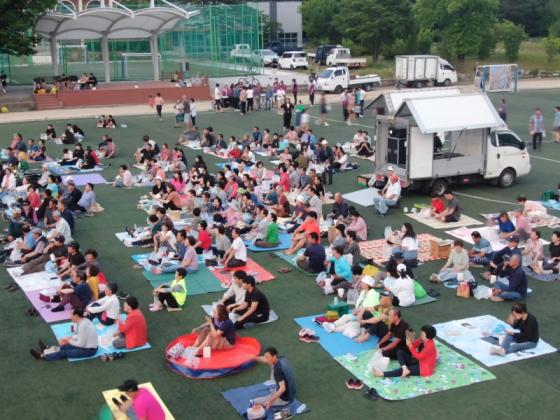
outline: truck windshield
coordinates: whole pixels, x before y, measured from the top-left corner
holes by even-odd
[[[317,76],[320,78],[329,78],[333,72],[333,70],[326,70],[322,72]]]

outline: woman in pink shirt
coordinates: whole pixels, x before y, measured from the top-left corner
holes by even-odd
[[[172,154],[167,143],[164,143],[162,146],[160,153],[160,157],[162,161],[166,162],[171,160]]]
[[[132,379],[128,379],[117,389],[120,391],[125,393],[128,398],[124,401],[116,398],[112,399],[113,403],[118,407],[120,411],[127,414],[129,418],[134,418],[144,420],[165,420],[166,417],[165,412],[158,400],[147,388],[139,388],[137,381]]]
[[[158,92],[155,98],[154,99],[154,103],[156,110],[158,116],[160,121],[162,120],[162,113],[163,105],[165,102],[160,93]]]
[[[289,193],[291,190],[290,181],[286,166],[285,165],[281,165],[279,166],[280,170],[280,179],[278,183],[278,185],[282,186],[284,191],[285,192]]]
[[[351,221],[350,225],[347,227],[347,231],[355,231],[358,240],[367,240],[367,225],[364,219],[360,215],[358,211],[353,208],[349,210]]]
[[[518,208],[513,211],[515,221],[515,225],[516,229],[514,233],[519,237],[520,241],[524,242],[529,238],[532,230],[531,224],[527,217],[524,216],[522,208]]]
[[[181,172],[178,171],[173,173],[173,177],[170,182],[171,184],[175,189],[178,193],[182,194],[184,190],[186,184],[182,176]]]

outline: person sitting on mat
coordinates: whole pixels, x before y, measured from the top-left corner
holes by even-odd
[[[95,326],[90,320],[84,317],[84,313],[81,308],[77,308],[72,311],[71,320],[75,325],[75,329],[72,336],[64,337],[59,340],[59,348],[49,348],[41,341],[39,341],[40,352],[34,349],[30,350],[31,355],[38,360],[52,361],[64,359],[77,358],[85,358],[94,356],[98,348],[98,338]]]
[[[112,345],[117,349],[121,349],[123,348],[130,349],[144,346],[148,342],[147,333],[147,324],[143,314],[142,313],[139,308],[139,303],[136,297],[132,296],[128,296],[125,301],[123,308],[127,316],[125,321],[118,320],[118,332],[114,333],[114,338]]]
[[[360,324],[362,330],[360,335],[354,340],[359,343],[364,342],[369,340],[371,336],[375,336],[379,339],[383,338],[388,333],[390,325],[389,316],[389,312],[393,307],[392,303],[394,297],[390,291],[384,291],[379,298],[379,305],[371,308],[365,308]]]
[[[556,230],[552,233],[551,242],[549,246],[550,257],[539,260],[536,266],[536,270],[535,271],[539,274],[558,274],[560,267],[560,230]]]
[[[497,223],[499,236],[501,239],[505,239],[514,234],[515,230],[515,226],[511,220],[507,212],[501,212],[497,218],[495,218],[495,222]]]
[[[464,248],[464,244],[462,240],[458,239],[454,241],[453,246],[447,261],[438,274],[434,273],[430,276],[430,281],[434,283],[440,283],[451,280],[466,281],[470,281],[473,277],[469,270],[469,256],[467,252]]]
[[[195,349],[194,355],[201,356],[204,348],[209,347],[213,350],[228,350],[234,347],[236,340],[236,331],[233,322],[229,319],[229,314],[226,308],[223,304],[217,304],[214,309],[212,317],[206,316],[206,323],[194,330],[193,333],[199,333],[193,345]]]
[[[388,318],[391,325],[386,335],[379,340],[377,348],[381,349],[383,357],[388,357],[396,361],[398,352],[400,349],[406,353],[411,353],[406,343],[406,333],[410,329],[409,325],[402,317],[400,309],[396,308],[392,308],[389,312]]]
[[[504,263],[508,261],[512,256],[516,254],[521,255],[521,251],[519,247],[519,238],[516,236],[511,236],[507,238],[507,242],[505,247],[498,251],[494,252],[491,260],[489,266],[489,271],[482,275],[489,279],[491,274],[493,274],[500,270]]]
[[[240,329],[244,328],[246,324],[256,324],[268,321],[270,314],[270,306],[267,298],[262,291],[256,288],[256,282],[254,276],[248,275],[241,280],[243,289],[246,291],[245,302],[237,307],[233,312],[238,315],[235,324],[235,328]]]
[[[279,234],[279,228],[277,222],[277,216],[274,212],[269,212],[268,217],[268,222],[265,235],[263,239],[259,239],[254,242],[257,247],[268,248],[272,248],[276,247],[280,243]]]
[[[530,236],[525,242],[525,246],[522,251],[522,256],[523,266],[527,266],[531,268],[534,272],[539,272],[539,262],[543,260],[544,250],[543,244],[541,240],[541,232],[536,229],[532,229]]]
[[[395,206],[399,202],[401,195],[401,186],[400,181],[398,175],[394,174],[389,177],[388,182],[382,193],[374,197],[373,202],[375,208],[378,214],[382,215],[386,214],[390,207]]]
[[[532,230],[532,226],[530,221],[523,213],[523,207],[519,207],[513,210],[513,216],[515,220],[515,230],[513,234],[519,237],[521,242],[525,242],[530,236]]]
[[[443,222],[447,223],[458,222],[461,217],[462,209],[460,206],[459,202],[455,197],[454,193],[448,189],[442,194],[447,202],[447,208],[441,213],[433,216]]]
[[[432,376],[436,368],[438,353],[434,339],[436,336],[436,329],[430,325],[426,325],[421,328],[420,339],[413,340],[413,333],[406,336],[406,344],[409,351],[397,350],[397,359],[400,365],[400,368],[384,372],[374,370],[374,376],[381,377],[397,377],[418,376],[427,377]]]
[[[504,331],[506,334],[503,341],[498,347],[491,347],[490,354],[502,356],[509,354],[532,349],[536,347],[539,341],[539,328],[537,320],[534,315],[528,312],[527,307],[525,303],[516,303],[512,306],[512,310],[506,322],[512,326],[515,330],[520,330],[516,332],[509,330]]]
[[[187,289],[185,281],[187,273],[186,269],[182,267],[178,267],[175,273],[175,276],[171,283],[159,286],[153,290],[154,302],[150,304],[149,309],[152,312],[162,311],[167,305],[167,311],[179,311],[185,302],[187,297]]]
[[[247,250],[244,242],[241,237],[241,233],[239,228],[236,227],[232,229],[232,240],[231,248],[227,250],[222,261],[222,265],[227,268],[243,267],[247,265]]]
[[[295,379],[291,368],[286,358],[279,356],[277,349],[273,347],[269,347],[264,351],[264,355],[255,357],[256,361],[267,364],[271,367],[273,380],[276,384],[276,390],[269,395],[256,398],[252,400],[254,405],[260,405],[267,409],[274,407],[280,407],[288,405],[295,400],[296,394]]]
[[[332,250],[332,257],[325,264],[329,266],[328,273],[331,278],[330,282],[327,280],[323,289],[325,294],[338,293],[337,290],[340,288],[347,290],[352,287],[352,269],[347,259],[343,253],[344,249],[341,247],[334,247]]]
[[[89,303],[92,298],[92,293],[91,289],[87,283],[87,274],[83,271],[72,270],[72,280],[75,285],[63,285],[58,292],[60,299],[60,303],[51,310],[53,312],[61,312],[65,310],[66,304],[70,304],[73,308],[79,308],[83,310]]]
[[[472,250],[468,251],[470,266],[476,266],[487,265],[490,263],[492,256],[492,252],[493,252],[491,243],[486,239],[482,237],[478,231],[474,231],[470,234],[473,241],[473,245]]]
[[[321,233],[320,226],[317,220],[317,213],[314,211],[309,211],[306,216],[305,221],[299,226],[295,229],[292,235],[292,244],[290,248],[283,253],[290,255],[296,253],[300,248],[304,247],[309,237],[310,233],[314,232],[320,237]]]
[[[389,287],[385,287],[394,295],[393,305],[401,307],[405,307],[412,306],[415,301],[415,291],[414,280],[407,275],[407,270],[406,265],[400,263],[397,267],[397,271],[398,277],[391,283]]]
[[[320,236],[315,232],[311,232],[308,237],[308,240],[306,248],[303,254],[297,257],[296,262],[297,266],[306,272],[313,274],[317,274],[325,270],[326,253],[324,246],[320,244]]]
[[[246,272],[241,270],[236,270],[233,274],[231,283],[228,289],[224,294],[222,298],[219,303],[225,306],[226,310],[229,312],[233,312],[240,306],[245,302],[246,291],[242,286],[243,282],[242,280],[247,276]]]
[[[125,393],[127,397],[121,396],[120,401],[116,398],[112,399],[113,403],[117,406],[120,412],[125,413],[129,419],[148,420],[165,420],[166,416],[165,412],[157,398],[147,389],[143,388],[139,388],[137,381],[133,379],[129,379],[119,386],[118,390]]]
[[[513,254],[509,260],[504,263],[501,270],[496,272],[499,278],[493,285],[491,300],[497,302],[501,302],[505,300],[510,300],[517,301],[525,299],[527,292],[527,278],[521,264],[522,257],[518,254]]]
[[[117,322],[120,312],[120,302],[116,294],[118,291],[118,286],[114,283],[110,283],[105,289],[105,296],[89,304],[86,308],[86,317],[91,320],[96,318],[99,319],[100,323],[107,326],[112,325]]]

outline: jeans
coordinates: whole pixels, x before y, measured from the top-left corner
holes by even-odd
[[[367,332],[371,336],[375,336],[379,339],[383,337],[387,334],[388,330],[387,326],[384,322],[380,321],[380,322],[373,324],[370,323],[366,324],[362,324],[362,326]],[[374,317],[371,312],[367,311],[362,315],[362,320],[368,320]]]
[[[499,280],[494,284],[494,288],[498,289],[502,292],[496,296],[499,297],[505,300],[507,300],[518,301],[523,300],[523,296],[518,292],[514,291],[508,291],[509,284],[505,283],[503,280]]]
[[[374,198],[374,205],[376,209],[379,213],[383,214],[387,213],[389,207],[393,206],[397,204],[398,200],[387,199],[383,198],[380,196]]]
[[[399,349],[397,352],[397,358],[401,367],[390,371],[384,372],[384,377],[400,377],[403,371],[401,366],[407,366],[410,372],[410,376],[420,376],[420,370],[419,361],[413,358],[411,354]]]
[[[172,273],[176,271],[181,265],[181,261],[174,261],[172,262],[168,262],[161,264],[161,267],[162,273]],[[197,272],[198,272],[198,268],[196,269],[188,268],[187,266],[186,270],[187,274],[193,274]]]
[[[74,345],[66,344],[61,346],[58,352],[51,353],[45,355],[45,361],[52,361],[71,358],[85,358],[89,357],[94,356],[97,351],[97,348],[83,348],[72,346]]]
[[[542,142],[543,135],[542,132],[535,132],[532,136],[532,141],[533,149],[535,150],[538,143],[539,146]]]
[[[531,349],[535,348],[539,342],[533,342],[531,341],[519,343],[515,341],[514,337],[509,334],[505,336],[502,346],[506,352],[506,354],[514,353]]]

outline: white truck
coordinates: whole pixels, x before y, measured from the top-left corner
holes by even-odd
[[[345,89],[350,89],[363,87],[367,91],[371,91],[376,86],[381,86],[381,80],[379,76],[375,74],[360,76],[352,76],[347,66],[337,66],[335,67],[329,67],[319,74],[317,78],[317,90],[327,92],[341,93]]]
[[[524,142],[513,132],[507,128],[486,95],[482,93],[473,94],[405,99],[394,115],[377,115],[376,123],[375,186],[384,185],[390,165],[400,178],[401,186],[410,190],[418,190],[435,195],[440,195],[450,185],[489,181],[501,187],[509,187],[513,185],[517,177],[528,174],[531,169],[530,156]]]
[[[366,58],[352,58],[351,56],[350,49],[346,48],[333,48],[327,56],[326,61],[326,66],[336,66],[341,65],[345,66],[349,68],[357,68],[362,67],[366,65]]]
[[[395,76],[397,84],[412,87],[421,88],[431,84],[434,86],[439,85],[447,86],[457,82],[457,73],[451,64],[445,60],[437,56],[427,55],[401,55],[395,57],[396,68],[395,72]]]
[[[248,60],[252,57],[250,45],[248,44],[235,44],[233,49],[230,52],[230,57],[236,59],[244,59]]]

